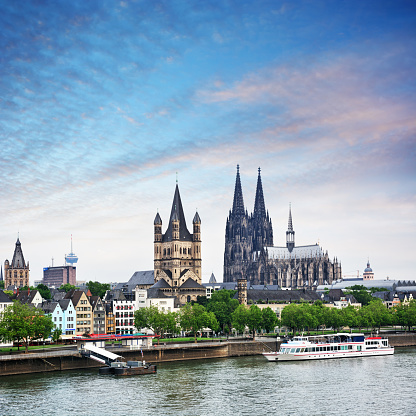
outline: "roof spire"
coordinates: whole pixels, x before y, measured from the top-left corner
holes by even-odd
[[[261,170],[259,166],[258,171],[258,178],[256,192],[254,209],[253,216],[256,217],[261,218],[265,218],[266,216],[266,211],[265,207],[263,191],[261,177]]]
[[[239,165],[237,165],[237,170],[235,187],[233,204],[232,213],[234,215],[239,215],[244,216],[245,213],[244,206],[243,196],[241,183],[239,169]]]
[[[291,253],[295,246],[295,233],[293,229],[292,219],[291,210],[291,202],[289,205],[289,214],[288,225],[288,229],[286,233],[286,244],[289,251]]]
[[[291,210],[291,203],[289,203],[289,214],[288,227],[288,231],[293,231],[292,219]]]

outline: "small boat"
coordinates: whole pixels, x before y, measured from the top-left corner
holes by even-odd
[[[120,361],[115,361],[108,366],[99,368],[99,374],[130,375],[137,375],[152,374],[156,373],[157,366],[143,361],[126,361],[128,362]]]
[[[297,336],[290,340],[281,344],[279,351],[273,352],[263,352],[263,356],[269,361],[296,361],[321,359],[344,358],[384,355],[390,355],[394,354],[394,348],[389,345],[387,338],[379,337],[366,337],[362,334],[337,333],[337,334],[314,336]]]

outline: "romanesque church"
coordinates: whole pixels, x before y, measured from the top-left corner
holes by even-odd
[[[198,296],[205,296],[205,289],[201,284],[202,277],[201,266],[201,220],[197,211],[193,219],[193,235],[188,230],[182,205],[178,184],[176,186],[169,221],[168,221],[166,232],[162,235],[162,221],[161,216],[157,212],[154,222],[154,276],[155,284],[151,287],[159,289],[166,295],[177,297],[179,303],[183,304],[192,300],[196,300]]]
[[[224,282],[235,282],[239,279],[247,279],[251,284],[276,285],[283,289],[316,289],[317,285],[328,284],[341,278],[341,264],[334,258],[333,262],[318,244],[299,246],[295,246],[295,232],[293,228],[291,208],[289,210],[288,228],[286,232],[286,247],[278,247],[273,245],[273,231],[271,219],[265,206],[261,176],[259,168],[254,208],[254,212],[249,215],[244,205],[239,166],[237,166],[237,171],[234,194],[233,205],[226,222],[224,262]]]

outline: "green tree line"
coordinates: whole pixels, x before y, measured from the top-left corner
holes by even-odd
[[[305,303],[301,304],[289,304],[282,310],[281,317],[281,325],[289,328],[294,332],[302,330],[310,331],[311,329],[317,330],[320,328],[331,328],[336,331],[343,327],[358,328],[361,332],[362,328],[380,329],[381,326],[398,325],[409,329],[416,324],[416,301],[412,300],[406,304],[401,304],[394,308],[389,309],[384,305],[380,299],[373,299],[368,304],[360,308],[350,306],[341,309],[325,307],[320,300],[312,304]]]

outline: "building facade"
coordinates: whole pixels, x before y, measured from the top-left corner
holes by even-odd
[[[92,309],[91,305],[87,296],[84,292],[80,290],[76,290],[72,289],[65,295],[65,299],[71,299],[76,312],[75,331],[75,335],[81,335],[85,333],[93,334],[93,316]]]
[[[165,233],[162,233],[162,220],[158,212],[154,221],[154,275],[155,285],[151,287],[163,287],[164,294],[176,296],[181,304],[194,300],[200,295],[205,295],[205,289],[201,284],[202,277],[201,266],[201,220],[197,211],[193,219],[193,235],[188,231],[183,210],[178,184],[176,185],[169,222]]]
[[[68,265],[67,266],[47,267],[43,269],[43,279],[42,283],[49,287],[53,287],[58,288],[62,285],[68,283],[75,286],[76,284],[76,267]]]
[[[270,285],[277,285],[283,289],[315,289],[318,285],[332,282],[341,278],[341,265],[335,257],[332,262],[327,253],[317,244],[302,246],[295,246],[295,232],[293,227],[291,207],[289,211],[288,228],[286,232],[286,246],[280,247],[273,245],[273,231],[271,219],[265,206],[261,176],[259,167],[255,201],[253,213],[249,215],[244,205],[239,166],[237,166],[237,171],[233,203],[226,222],[224,261],[224,282],[236,282],[240,279],[245,279],[253,284]]]
[[[5,260],[4,267],[4,288],[6,289],[12,286],[18,287],[29,286],[29,262],[25,262],[21,246],[20,239],[18,238],[16,243],[12,261],[11,263],[7,260]]]

